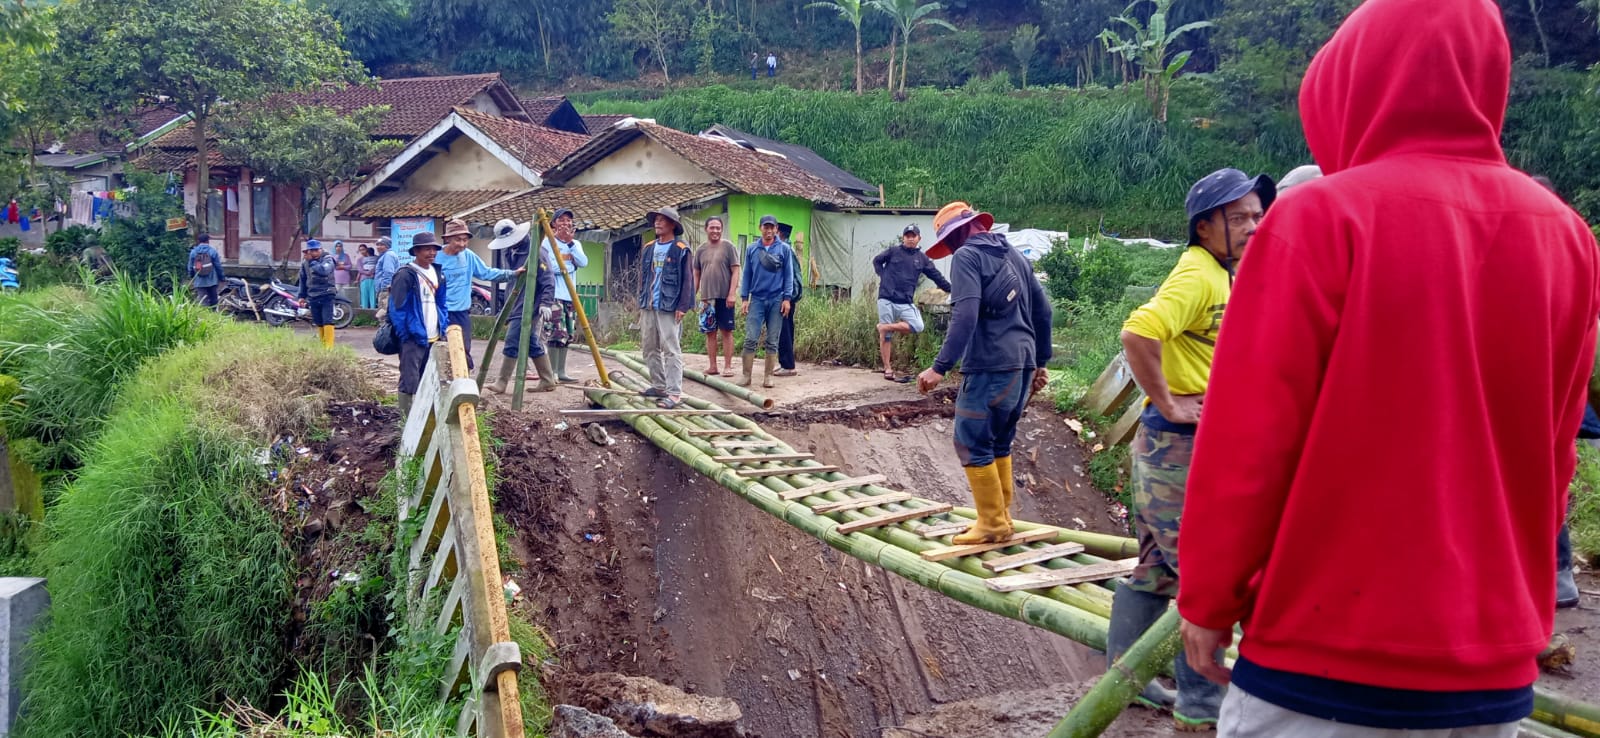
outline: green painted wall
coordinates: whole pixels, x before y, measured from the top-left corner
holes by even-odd
[[[812,218],[813,202],[798,198],[733,194],[728,197],[728,239],[738,245],[741,236],[746,237],[746,243],[752,243],[760,238],[759,220],[761,216],[769,214],[774,216],[782,223],[793,227],[791,240],[798,240],[802,263],[808,263],[812,228]]]
[[[608,248],[606,244],[588,241],[582,241],[585,256],[589,259],[588,265],[577,270],[574,274],[575,281],[579,284],[586,284],[599,285],[604,283],[604,264],[608,254]]]

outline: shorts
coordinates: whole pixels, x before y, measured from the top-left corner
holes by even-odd
[[[901,322],[906,322],[914,334],[924,331],[924,323],[919,309],[914,305],[893,303],[885,299],[880,298],[877,302],[880,325]]]
[[[715,331],[726,331],[732,333],[735,329],[736,314],[732,303],[724,297],[710,300],[713,312],[709,330],[706,328],[706,324],[702,322],[701,327],[702,333],[709,333]]]

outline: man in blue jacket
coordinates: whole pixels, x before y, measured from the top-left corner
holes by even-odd
[[[974,496],[978,519],[967,531],[951,538],[956,545],[1004,541],[1014,532],[1009,512],[1013,494],[1011,446],[1030,393],[1042,389],[1048,379],[1044,366],[1052,355],[1050,303],[1026,259],[1001,234],[989,233],[994,218],[960,201],[946,205],[935,217],[936,240],[927,255],[935,259],[954,253],[950,269],[952,315],[947,337],[932,367],[918,375],[919,390],[925,394],[935,388],[959,360],[963,377],[955,405],[954,443]]]
[[[389,306],[388,292],[397,269],[412,258],[408,255],[401,254],[392,248],[392,240],[387,235],[379,238],[375,244],[379,258],[375,274],[375,287],[377,291],[378,310],[375,317],[381,322],[385,317]]]
[[[447,324],[447,280],[434,263],[441,247],[433,233],[424,232],[416,235],[409,250],[413,260],[395,272],[390,288],[389,315],[396,336],[400,342],[400,375],[397,394],[397,402],[404,424],[427,363],[430,346],[442,338]]]
[[[298,298],[307,303],[313,325],[317,327],[319,337],[324,347],[330,348],[334,346],[333,308],[337,288],[334,276],[336,264],[333,258],[324,251],[320,242],[315,239],[308,239],[303,244],[299,283]]]
[[[696,292],[692,266],[692,251],[679,237],[683,232],[680,216],[675,208],[665,207],[648,214],[653,220],[654,242],[645,246],[642,252],[640,291],[638,304],[641,310],[641,346],[650,375],[651,386],[640,394],[658,398],[658,405],[669,410],[681,406],[683,366],[681,343],[681,321],[684,315],[693,311],[696,303]]]
[[[525,267],[509,270],[489,267],[469,249],[470,231],[465,221],[453,219],[447,222],[444,232],[444,248],[435,261],[449,285],[446,295],[448,323],[462,327],[464,345],[469,369],[474,368],[471,315],[472,280],[499,281],[510,279],[525,272]]]
[[[797,278],[795,271],[796,263],[790,245],[778,238],[778,222],[773,215],[764,215],[760,220],[761,238],[747,248],[740,285],[741,312],[746,315],[746,335],[743,353],[743,373],[738,385],[750,387],[755,353],[758,342],[765,348],[763,387],[771,388],[784,317],[790,314]],[[764,327],[767,333],[763,342],[761,333]]]
[[[214,308],[218,302],[219,285],[224,277],[221,258],[217,251],[210,243],[209,234],[200,234],[197,238],[197,242],[188,254],[188,275],[202,304]]]

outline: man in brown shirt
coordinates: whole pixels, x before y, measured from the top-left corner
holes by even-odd
[[[737,246],[723,239],[725,227],[721,216],[713,216],[705,224],[708,241],[697,250],[692,263],[701,302],[700,330],[705,334],[709,364],[708,375],[718,375],[717,354],[719,335],[726,354],[722,374],[733,375],[735,304],[739,289],[740,261]]]

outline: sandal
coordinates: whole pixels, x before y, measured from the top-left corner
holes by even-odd
[[[684,404],[682,398],[669,396],[659,400],[656,403],[659,408],[671,410],[679,408]]]
[[[883,379],[894,382],[898,382],[899,378],[891,371],[884,371],[883,374]]]
[[[639,393],[642,397],[658,398],[663,398],[667,397],[665,392],[654,387],[649,387]]]
[[[785,377],[794,376],[798,375],[798,369],[780,369],[772,373],[774,376]]]
[[[714,366],[703,372],[708,376],[721,376],[717,368]]]

